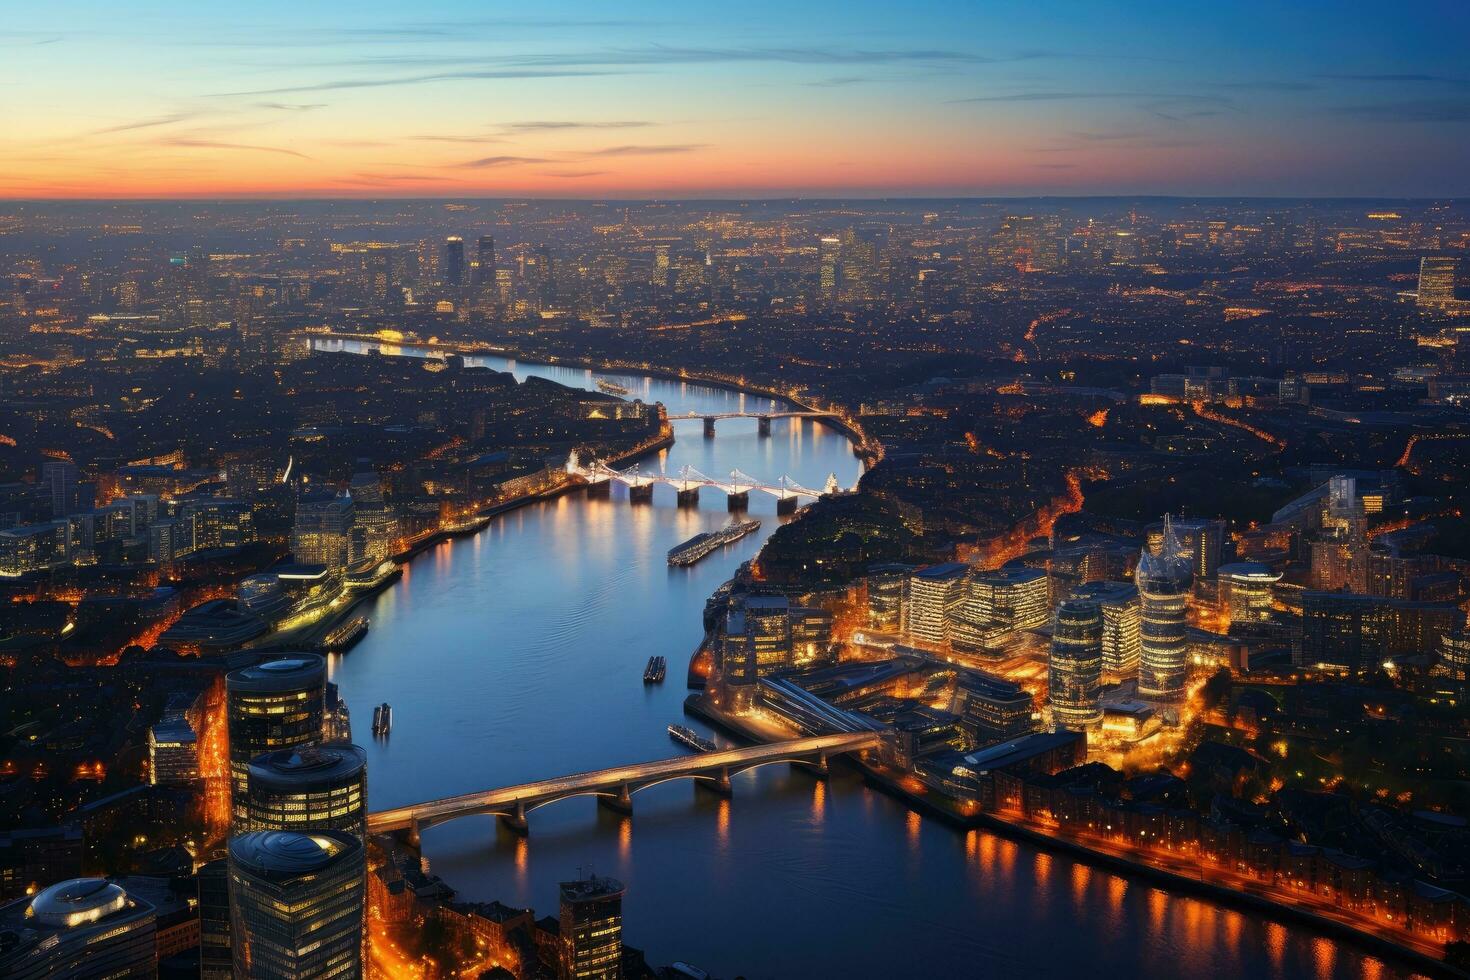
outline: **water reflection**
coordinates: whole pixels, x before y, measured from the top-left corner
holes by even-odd
[[[500,900],[555,915],[558,883],[589,867],[626,879],[626,935],[658,964],[688,959],[721,976],[795,977],[948,975],[953,976],[1214,976],[1402,976],[1335,943],[1328,958],[1309,934],[1185,900],[987,833],[957,831],[919,816],[839,767],[826,782],[774,765],[739,778],[731,800],[676,782],[638,793],[631,821],[579,798],[533,812],[528,839],[506,832],[488,818],[469,818],[433,828],[423,839],[434,868],[468,900]],[[680,510],[662,487],[650,507],[631,507],[620,488],[606,501],[573,495],[506,514],[477,537],[444,544],[404,569],[403,579],[371,604],[369,636],[331,667],[367,744],[372,804],[375,808],[677,753],[664,729],[676,720],[713,734],[682,715],[684,665],[701,632],[704,599],[777,527],[774,499],[751,495],[762,530],[694,567],[670,575],[662,556],[676,542],[727,520],[722,494],[702,493],[699,509]],[[720,473],[733,469],[820,486],[829,471],[850,486],[860,471],[844,437],[809,420],[777,420],[764,440],[752,420],[721,420],[716,440],[703,440],[698,423],[678,423],[679,440],[656,464]],[[615,375],[645,400],[663,400],[673,413],[763,408],[769,401],[683,383]],[[370,704],[392,702],[398,722],[390,739],[370,740],[363,729]],[[516,365],[514,370],[588,388],[597,376],[584,370]],[[642,666],[654,653],[668,657],[669,675],[663,686],[642,685]]]

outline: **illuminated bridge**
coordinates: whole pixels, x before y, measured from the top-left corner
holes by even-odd
[[[587,481],[590,492],[606,492],[614,480],[628,487],[630,500],[635,503],[651,501],[653,487],[659,483],[676,489],[679,506],[697,506],[699,490],[708,486],[726,493],[729,511],[747,509],[750,491],[761,491],[776,497],[780,514],[793,513],[801,498],[813,499],[843,490],[834,474],[830,474],[822,491],[808,488],[783,475],[772,484],[737,470],[732,470],[726,479],[718,479],[704,474],[690,466],[681,467],[675,474],[643,472],[637,464],[625,470],[617,470],[596,459],[584,461],[575,450],[566,463],[566,472]]]
[[[605,806],[624,813],[632,813],[632,794],[674,780],[688,779],[724,795],[731,792],[731,776],[767,765],[791,762],[825,775],[831,756],[877,749],[881,736],[877,731],[809,737],[762,745],[709,752],[567,776],[425,802],[368,814],[367,824],[369,833],[400,832],[415,841],[424,829],[466,816],[495,815],[517,832],[526,832],[528,813],[541,807],[574,797],[592,796]]]
[[[802,409],[785,411],[751,412],[742,411],[718,413],[700,413],[692,412],[676,415],[672,414],[665,416],[671,421],[704,420],[704,435],[708,438],[714,438],[716,421],[721,419],[754,418],[758,420],[758,436],[771,436],[771,419],[792,418],[839,419],[837,413]]]

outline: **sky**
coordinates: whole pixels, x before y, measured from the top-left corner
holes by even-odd
[[[745,0],[730,3],[584,0],[401,2],[317,0],[173,3],[0,0],[0,198],[231,197],[834,197],[1131,194],[1410,197],[1470,196],[1470,0],[1349,1],[887,0]]]

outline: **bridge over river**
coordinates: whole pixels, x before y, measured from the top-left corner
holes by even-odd
[[[367,818],[368,833],[400,832],[416,841],[422,830],[466,816],[495,815],[514,830],[525,833],[529,812],[571,797],[591,796],[612,809],[631,814],[633,793],[674,780],[689,779],[718,793],[730,793],[732,775],[776,763],[794,763],[825,775],[831,756],[877,749],[881,736],[877,731],[803,738],[756,746],[721,750],[577,774],[435,800],[371,813]]]

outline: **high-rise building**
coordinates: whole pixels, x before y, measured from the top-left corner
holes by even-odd
[[[821,298],[832,303],[837,300],[841,281],[841,239],[834,237],[825,237],[820,240],[818,252],[819,264],[819,290]]]
[[[236,827],[246,827],[248,819],[248,781],[250,762],[264,753],[314,744],[321,740],[325,707],[325,660],[316,654],[300,653],[234,671],[227,676],[227,723],[234,821]]]
[[[366,825],[366,754],[362,748],[349,744],[324,744],[277,750],[258,756],[248,766],[248,777],[246,830],[341,830],[365,839]]]
[[[870,568],[867,577],[868,601],[868,625],[875,630],[902,632],[904,603],[908,578],[913,571],[912,566],[897,564],[886,564]]]
[[[233,953],[236,980],[274,978],[354,978],[362,976],[361,954],[365,898],[365,853],[362,841],[346,832],[325,830],[308,833],[258,831],[236,836],[229,843],[229,891]]]
[[[483,292],[489,293],[495,288],[497,281],[497,273],[494,236],[490,235],[481,235],[477,241],[473,283]]]
[[[69,460],[47,460],[42,465],[42,480],[50,494],[52,517],[60,518],[72,513],[78,508],[78,471],[76,465]]]
[[[1174,534],[1171,519],[1166,515],[1157,554],[1144,547],[1135,574],[1135,580],[1141,599],[1139,694],[1144,698],[1167,702],[1177,702],[1184,698],[1187,672],[1187,642],[1186,629],[1188,592],[1191,581],[1191,561]]]
[[[1465,630],[1462,622],[1459,627],[1445,633],[1441,644],[1439,668],[1458,681],[1470,681],[1470,633]]]
[[[1458,258],[1446,256],[1423,256],[1421,260],[1418,280],[1417,305],[1421,307],[1440,308],[1451,305],[1455,302],[1459,262]]]
[[[970,567],[958,561],[917,569],[909,577],[905,616],[905,634],[909,639],[938,648],[948,642],[948,623],[951,609],[962,597],[965,579]]]
[[[1326,666],[1356,673],[1372,672],[1395,657],[1443,649],[1444,637],[1464,625],[1464,614],[1452,603],[1420,602],[1341,592],[1308,591],[1302,595],[1302,664],[1313,667]]]
[[[1207,580],[1214,578],[1222,556],[1227,527],[1224,520],[1188,519],[1181,518],[1170,522],[1183,555],[1188,557],[1192,573],[1196,579]],[[1151,550],[1158,551],[1161,546],[1163,527],[1162,523],[1148,529],[1148,543]]]
[[[233,958],[230,923],[228,859],[222,858],[202,865],[197,872],[197,896],[200,925],[200,980],[233,980]]]
[[[150,781],[153,785],[168,784],[174,785],[190,783],[199,778],[199,770],[196,733],[184,717],[163,720],[149,729],[149,763]]]
[[[1059,604],[1055,617],[1049,661],[1049,697],[1053,722],[1059,727],[1075,731],[1095,731],[1101,728],[1102,714],[1100,699],[1103,665],[1102,641],[1103,613],[1101,603],[1091,599],[1070,599]]]
[[[459,236],[450,236],[445,239],[444,252],[443,274],[442,278],[445,285],[451,287],[458,287],[464,284],[466,256],[463,238]]]
[[[351,533],[355,516],[354,502],[349,492],[333,494],[327,490],[304,495],[298,500],[291,538],[292,555],[299,564],[324,566],[329,569],[341,570],[349,564]]]
[[[960,674],[957,685],[959,695],[957,708],[962,714],[968,732],[977,745],[984,746],[1017,738],[1036,730],[1034,697],[1017,683],[983,671],[967,670]]]
[[[995,649],[1015,632],[1043,627],[1048,620],[1049,586],[1046,571],[1037,568],[1015,567],[971,574],[964,586],[962,597],[953,609],[949,626],[950,640],[956,649],[973,652]]]
[[[0,907],[0,975],[11,980],[103,980],[156,977],[156,918],[154,906],[104,878],[76,878],[52,885],[35,894]]]
[[[1126,582],[1089,582],[1077,588],[1072,597],[1091,599],[1101,604],[1103,618],[1102,648],[1104,683],[1119,683],[1137,678],[1141,649],[1140,599],[1136,586]]]
[[[1221,605],[1231,625],[1242,623],[1260,623],[1270,619],[1274,606],[1274,586],[1282,579],[1282,573],[1273,570],[1270,566],[1257,562],[1240,562],[1220,566],[1217,577]]]
[[[622,899],[626,889],[617,879],[594,876],[560,884],[560,977],[564,980],[619,980],[622,976]]]

